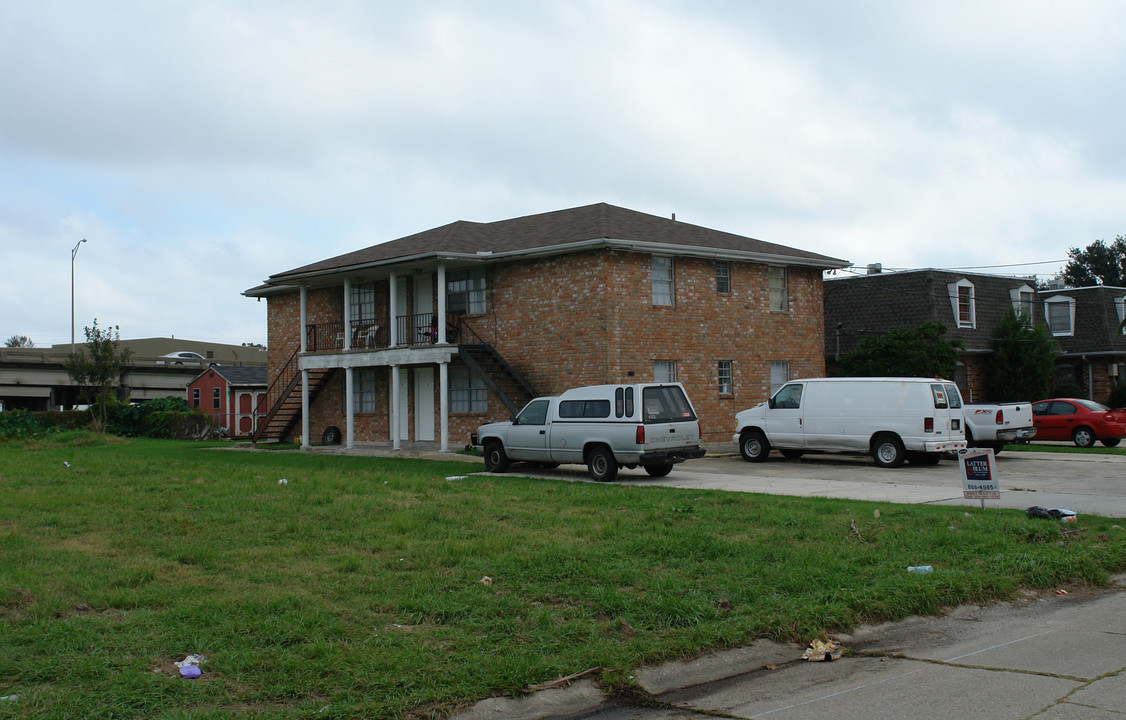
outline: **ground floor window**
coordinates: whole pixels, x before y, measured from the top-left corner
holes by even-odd
[[[363,413],[370,414],[376,412],[376,370],[372,368],[362,368],[354,371],[353,382],[353,409],[355,413]]]
[[[481,414],[487,412],[487,389],[483,380],[478,377],[466,367],[451,366],[449,370],[449,404],[451,413],[474,413]]]
[[[677,372],[676,361],[670,360],[654,360],[654,382],[659,383],[668,383],[677,382]]]
[[[717,387],[719,395],[729,395],[733,394],[732,374],[732,361],[728,360],[720,360],[717,365]]]
[[[770,394],[772,395],[786,383],[790,378],[790,363],[787,361],[772,361],[770,367],[770,377],[771,385]]]

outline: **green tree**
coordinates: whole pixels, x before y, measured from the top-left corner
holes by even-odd
[[[4,346],[10,348],[33,348],[35,345],[31,338],[21,335],[14,335],[5,341]]]
[[[128,364],[131,353],[127,348],[119,350],[119,327],[99,329],[96,317],[92,326],[84,328],[86,344],[72,353],[68,353],[64,366],[71,379],[81,387],[88,403],[96,398],[100,407],[100,419],[101,427],[104,431],[107,419],[107,408],[111,392],[115,391],[120,381],[121,366]]]
[[[857,349],[842,359],[841,365],[845,375],[869,377],[930,377],[953,378],[957,365],[958,350],[963,346],[959,340],[949,341],[945,339],[946,328],[942,323],[930,322],[911,329],[894,330],[880,336],[865,338],[859,342]]]
[[[1017,315],[1010,306],[998,327],[993,343],[994,351],[990,359],[988,382],[988,388],[992,399],[999,402],[1014,401],[1033,401],[1051,395],[1054,382],[1054,368],[1058,347],[1043,324],[1033,327],[1027,318]]]
[[[1109,245],[1103,240],[1097,240],[1083,249],[1071,248],[1068,253],[1070,259],[1062,273],[1063,281],[1070,287],[1082,287],[1095,285],[1126,286],[1126,236],[1117,236],[1114,242]]]

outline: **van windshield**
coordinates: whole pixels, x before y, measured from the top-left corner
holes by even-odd
[[[649,423],[690,421],[697,419],[682,389],[678,385],[670,386],[644,387],[642,393],[642,402],[644,414],[643,421]]]

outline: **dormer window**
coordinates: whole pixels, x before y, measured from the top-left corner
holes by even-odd
[[[976,317],[974,287],[973,283],[963,278],[957,282],[948,284],[948,288],[954,317],[958,328],[976,328]]]
[[[1032,320],[1032,310],[1034,293],[1034,289],[1027,285],[1023,285],[1009,290],[1013,309],[1016,316],[1031,326]]]
[[[1075,319],[1075,300],[1069,296],[1058,295],[1046,299],[1044,303],[1044,314],[1052,336],[1073,336]]]
[[[1126,295],[1114,299],[1114,303],[1118,321],[1119,329],[1120,327],[1119,334],[1126,335],[1126,326],[1122,326],[1126,319]]]

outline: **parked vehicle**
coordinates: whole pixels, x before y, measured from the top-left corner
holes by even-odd
[[[201,354],[190,351],[180,351],[163,355],[157,359],[156,364],[191,365],[197,366],[202,364],[205,359]]]
[[[765,461],[773,448],[788,458],[796,458],[807,452],[837,452],[870,454],[880,467],[899,467],[906,459],[914,464],[932,465],[940,461],[942,454],[966,448],[961,395],[953,382],[939,379],[913,378],[817,378],[794,380],[783,386],[768,401],[737,414],[736,441],[745,460],[755,462]]]
[[[1126,434],[1126,411],[1110,410],[1107,406],[1091,400],[1072,398],[1054,398],[1035,402],[1032,406],[1037,440],[1073,441],[1077,447],[1090,448],[1098,441],[1108,447],[1116,447]]]
[[[997,454],[1001,452],[1005,444],[1016,442],[1026,442],[1036,436],[1037,432],[1034,422],[1031,402],[1015,402],[994,404],[976,403],[966,404],[963,409],[965,418],[965,435],[968,446],[990,448]]]
[[[595,481],[612,481],[622,466],[630,468],[641,466],[654,478],[668,475],[675,463],[704,456],[699,423],[690,401],[679,383],[667,384],[601,385],[572,389],[557,396],[536,398],[508,421],[482,425],[472,440],[483,451],[486,469],[492,472],[505,472],[512,461],[523,461],[551,467],[561,464],[585,464]]]

